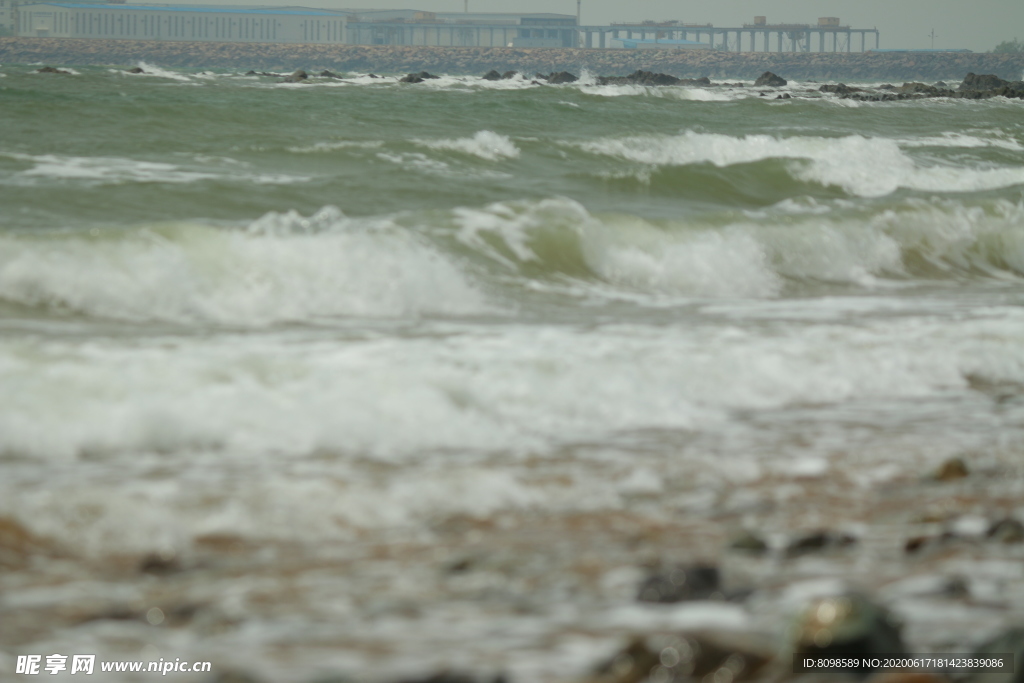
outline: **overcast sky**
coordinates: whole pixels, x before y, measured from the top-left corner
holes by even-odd
[[[583,20],[585,24],[606,24],[616,21],[628,21],[677,19],[690,23],[712,23],[718,26],[735,26],[753,22],[754,15],[766,15],[769,23],[816,23],[819,16],[835,16],[855,28],[879,28],[883,48],[931,48],[930,32],[935,29],[935,48],[988,51],[1001,41],[1024,37],[1024,0],[690,0],[683,2],[676,0],[582,0]],[[378,9],[418,9],[430,11],[463,11],[463,0],[285,0],[282,4],[345,8],[354,6]],[[552,12],[575,14],[576,0],[469,0],[470,10],[476,12]],[[240,4],[278,4],[270,0],[213,0],[212,5],[236,1]],[[187,4],[202,0],[182,0]]]

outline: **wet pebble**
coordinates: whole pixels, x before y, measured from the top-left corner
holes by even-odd
[[[735,536],[730,542],[728,547],[731,549],[755,555],[761,555],[767,553],[769,549],[768,543],[758,535],[748,530],[744,530]]]
[[[646,578],[639,587],[637,598],[640,602],[672,603],[690,600],[720,599],[724,597],[720,589],[720,575],[717,567],[708,565],[693,565],[691,566],[676,566],[657,571]]]
[[[794,630],[793,654],[809,655],[866,657],[881,654],[896,654],[905,652],[901,637],[901,622],[883,607],[858,592],[815,600],[801,615]]]
[[[940,465],[935,472],[934,478],[938,481],[947,482],[967,477],[970,474],[965,462],[960,458],[951,458]]]
[[[786,547],[785,554],[789,557],[795,557],[816,552],[847,548],[856,544],[858,540],[849,534],[824,530],[818,530],[793,539]]]
[[[749,680],[757,676],[771,659],[764,654],[740,647],[733,643],[707,635],[658,634],[635,638],[621,651],[598,667],[586,683],[669,683],[704,679],[724,683]]]

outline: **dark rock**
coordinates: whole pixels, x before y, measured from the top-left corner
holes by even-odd
[[[423,80],[438,79],[441,77],[432,74],[426,71],[422,71],[415,74]]]
[[[972,73],[968,73],[958,88],[959,91],[966,91],[970,90],[983,91],[995,90],[1009,85],[1009,82],[991,74],[979,75]]]
[[[924,83],[916,82],[906,82],[901,86],[895,89],[897,90],[895,91],[906,94],[913,94],[928,95],[932,96],[937,95],[940,91],[939,89]]]
[[[749,643],[742,642],[735,636],[729,637],[724,634],[656,634],[635,638],[615,656],[598,666],[588,683],[638,683],[651,680],[676,682],[708,680],[719,681],[745,681],[757,678],[771,658],[770,653]]]
[[[643,602],[668,603],[724,597],[720,589],[720,575],[717,567],[706,565],[696,565],[692,566],[676,566],[654,573],[642,582],[636,599]]]
[[[139,563],[138,570],[141,573],[159,575],[165,575],[175,573],[182,570],[182,566],[174,554],[168,555],[153,553],[142,558]]]
[[[943,462],[935,472],[934,477],[936,480],[944,482],[951,481],[967,477],[969,475],[969,471],[964,461],[960,458],[952,458]]]
[[[891,84],[884,84],[880,86],[877,88],[880,90],[895,90],[896,88],[897,87]]]
[[[677,84],[687,86],[711,86],[712,84],[711,80],[707,77],[702,77],[694,79],[680,79]],[[745,85],[737,83],[735,84],[723,84],[735,87],[745,87]]]
[[[398,80],[399,83],[421,83],[425,80],[416,74],[411,74],[411,73],[406,76]]]
[[[256,71],[252,70],[250,70],[243,75],[248,76],[252,76],[259,75]]]
[[[318,76],[335,79],[340,79],[341,76],[328,70],[323,70]]]
[[[510,80],[514,78],[519,72],[517,71],[505,71],[501,76],[501,80]]]
[[[549,84],[564,84],[578,81],[578,77],[566,71],[554,72],[545,77]]]
[[[849,534],[820,530],[808,534],[795,539],[788,544],[785,550],[786,556],[793,557],[821,551],[845,548],[857,544],[857,539]]]
[[[779,95],[775,98],[780,100],[785,99],[792,99],[792,96],[788,93],[784,93],[786,94]]]
[[[993,523],[987,532],[987,538],[1004,543],[1019,543],[1024,542],[1024,524],[1017,520],[1012,518],[1004,518]]]
[[[501,74],[495,70],[491,70],[482,76],[483,80],[493,81],[497,81],[502,79]]]
[[[858,658],[884,654],[900,654],[904,652],[900,631],[902,626],[898,619],[881,606],[874,603],[863,595],[853,593],[816,600],[804,612],[798,622],[792,649],[794,654]],[[854,668],[849,670],[865,672],[869,669]]]
[[[729,548],[739,551],[746,552],[752,554],[765,554],[769,549],[768,544],[760,537],[749,531],[745,530],[736,536],[729,544]]]
[[[937,81],[934,85],[934,87],[942,89],[948,89],[949,85],[943,81]]]
[[[369,73],[367,76],[370,78],[375,79],[382,78],[373,73]]]
[[[444,671],[422,678],[403,679],[397,683],[506,683],[506,677],[500,674],[492,677],[480,678],[459,672]]]
[[[126,73],[133,74],[145,74],[146,72],[140,67],[134,67],[134,68],[127,70]]]
[[[666,74],[656,73],[640,70],[638,70],[628,76],[620,77],[600,77],[598,80],[599,84],[634,85],[654,86],[675,85],[679,83],[680,79]]]
[[[863,92],[862,89],[851,87],[843,83],[833,84],[822,85],[818,90],[825,93],[831,93],[839,95],[846,95],[854,93]]]
[[[786,80],[769,71],[767,71],[757,79],[754,84],[755,87],[779,87],[786,86],[789,82]]]
[[[946,531],[936,535],[926,535],[914,537],[907,540],[904,545],[904,551],[911,554],[919,552],[925,549],[947,544],[951,542],[961,540],[961,537],[950,531]]]
[[[70,74],[70,72],[65,70],[58,69],[50,66],[45,66],[36,70],[37,73],[67,74]]]
[[[283,79],[283,82],[288,83],[298,83],[307,81],[308,75],[304,70],[298,69],[291,74],[287,76]]]

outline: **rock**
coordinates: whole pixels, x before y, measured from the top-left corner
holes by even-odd
[[[937,546],[945,544],[962,539],[951,531],[946,531],[940,534],[930,536],[926,535],[914,537],[907,540],[904,545],[905,552],[910,553],[915,553],[928,548],[933,548]]]
[[[624,77],[615,77],[607,78],[603,77],[599,79],[599,83],[604,84],[628,84],[650,86],[676,85],[681,80],[668,74],[648,72],[650,71],[637,70],[633,73]]]
[[[769,550],[769,546],[762,538],[747,530],[743,530],[729,543],[729,548],[735,550],[745,552],[752,554],[765,554]]]
[[[856,658],[884,654],[900,654],[905,651],[900,634],[901,623],[884,608],[857,592],[844,595],[819,599],[813,602],[801,615],[794,630],[792,649],[794,655],[811,655],[852,657]]]
[[[381,77],[373,73],[369,73],[367,76],[372,79],[376,79],[381,78]]]
[[[652,574],[642,582],[639,588],[637,598],[640,602],[672,603],[690,600],[698,600],[724,597],[720,589],[720,579],[718,567],[706,565],[694,565],[692,566],[676,566]]]
[[[949,85],[943,81],[937,81],[933,86],[937,88],[944,89],[948,89]]]
[[[32,555],[40,550],[40,543],[25,527],[15,520],[5,517],[0,517],[0,567],[13,568],[24,566]]]
[[[409,74],[398,81],[400,83],[421,83],[425,80],[416,74]]]
[[[1009,82],[991,74],[979,75],[972,73],[968,73],[957,89],[962,92],[971,90],[984,91],[995,90],[1009,85]]]
[[[146,72],[140,67],[134,67],[134,68],[127,70],[126,73],[133,74],[145,74]]]
[[[259,75],[256,71],[252,70],[249,70],[243,75],[248,76],[254,76]]]
[[[779,95],[775,98],[780,100],[785,99],[790,99],[793,97],[788,93],[784,93],[786,94]]]
[[[422,71],[415,75],[424,80],[437,79],[441,76],[434,75],[426,71]]]
[[[510,80],[514,78],[519,72],[517,71],[505,71],[501,76],[501,80]]]
[[[833,84],[822,85],[818,90],[825,93],[831,93],[839,95],[846,95],[864,91],[861,89],[851,87],[843,83]]]
[[[934,477],[937,481],[947,482],[967,477],[969,475],[969,471],[965,463],[962,459],[957,457],[944,461],[935,472]]]
[[[993,523],[987,532],[987,538],[1004,543],[1019,543],[1024,542],[1024,524],[1017,520],[1012,518],[1004,518]]]
[[[586,683],[639,683],[643,681],[740,681],[756,679],[770,659],[770,655],[739,641],[736,636],[730,638],[724,634],[656,634],[635,638],[615,656],[599,665]]]
[[[1015,626],[1000,633],[979,645],[972,655],[976,657],[985,658],[999,654],[1013,654],[1015,666],[1015,673],[973,673],[964,679],[965,683],[1024,683],[1024,668],[1021,664],[1024,660],[1024,626]]]
[[[794,539],[787,545],[785,552],[787,556],[794,557],[820,551],[845,548],[857,544],[857,539],[849,534],[833,532],[825,530],[819,530]]]
[[[337,79],[341,79],[341,76],[328,70],[324,70],[318,76],[322,77]]]
[[[918,82],[906,82],[901,86],[895,89],[897,92],[905,94],[920,95],[931,97],[944,96],[947,92],[933,86]]]
[[[283,79],[283,82],[288,83],[299,83],[304,82],[308,80],[308,75],[303,69],[298,69],[291,74],[287,76]]]
[[[50,66],[45,66],[36,70],[36,73],[41,73],[64,74],[70,74],[70,72],[65,70],[58,69]]]
[[[181,571],[182,567],[176,555],[172,553],[170,554],[152,553],[143,557],[139,562],[138,569],[140,573],[159,575],[165,575],[175,573]]]
[[[564,84],[578,81],[578,77],[566,71],[554,72],[545,77],[549,84]]]
[[[707,77],[702,77],[695,79],[680,79],[676,85],[693,86],[711,86],[712,84],[711,80]],[[737,83],[735,84],[723,84],[735,87],[745,87],[745,85]]]
[[[780,87],[785,86],[789,83],[787,80],[778,76],[770,71],[766,71],[755,81],[754,86],[757,87]]]
[[[422,678],[403,679],[397,683],[506,683],[506,677],[500,674],[492,677],[480,678],[459,672],[444,671]]]
[[[489,81],[497,81],[502,79],[501,74],[495,70],[491,70],[484,74],[482,78]]]

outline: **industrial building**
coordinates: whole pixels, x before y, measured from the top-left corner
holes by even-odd
[[[737,27],[717,27],[710,24],[690,24],[677,21],[579,25],[578,16],[548,13],[449,13],[412,10],[353,10],[298,7],[166,5],[133,3],[111,0],[107,3],[54,0],[36,1],[0,0],[0,29],[4,20],[17,36],[224,42],[246,42],[540,48],[713,49],[739,52],[852,52],[859,36],[859,52],[869,49],[867,37],[873,35],[871,50],[880,48],[879,30],[852,28],[835,17],[821,17],[816,24],[769,24],[765,16],[754,17],[754,22]]]
[[[112,4],[49,1],[23,4],[16,8],[15,31],[19,36],[189,41],[307,43],[457,46],[574,47],[577,39],[576,19],[573,15],[496,13],[492,14],[438,13],[409,10],[332,10],[319,8]]]

